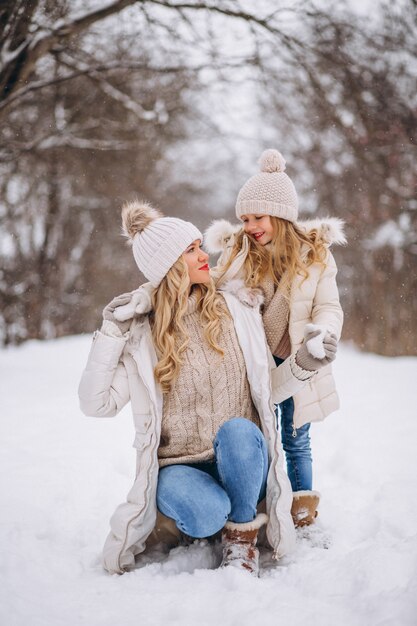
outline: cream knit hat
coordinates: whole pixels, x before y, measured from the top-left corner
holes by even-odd
[[[203,237],[199,230],[192,223],[176,218],[164,217],[161,213],[146,202],[133,201],[124,205],[122,212],[123,229],[126,236],[131,238],[134,258],[139,269],[156,289],[171,268],[192,242],[198,239],[202,241]]]
[[[259,160],[260,172],[251,177],[243,186],[239,192],[236,204],[236,214],[239,219],[245,214],[265,214],[275,216],[293,222],[297,221],[298,213],[298,200],[295,188],[291,180],[285,172],[285,160],[277,150],[269,149],[263,152]]]

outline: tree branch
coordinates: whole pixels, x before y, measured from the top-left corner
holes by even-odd
[[[38,60],[50,52],[57,43],[77,34],[86,29],[94,23],[120,11],[128,6],[135,4],[139,0],[118,0],[105,7],[90,12],[81,17],[70,20],[59,19],[48,32],[41,31],[33,35],[26,32],[26,37],[18,43],[18,52],[16,46],[7,42],[2,51],[2,66],[0,70],[0,99],[5,100],[13,94],[23,82],[27,80],[33,71]]]
[[[204,2],[183,2],[175,4],[161,0],[116,0],[105,7],[97,9],[77,18],[57,20],[53,26],[47,30],[43,29],[34,34],[28,32],[29,21],[26,16],[26,29],[24,38],[20,33],[18,41],[6,41],[2,51],[0,74],[0,100],[3,109],[16,92],[23,95],[22,89],[28,89],[28,87],[21,87],[23,83],[27,82],[35,67],[38,60],[53,50],[54,46],[83,31],[96,22],[119,12],[129,6],[137,4],[158,6],[175,11],[184,17],[184,10],[199,11],[203,10],[233,18],[238,18],[257,25],[275,35],[278,35],[287,46],[291,39],[270,23],[269,18],[259,18],[254,15],[243,10],[233,10],[226,7],[211,5]],[[40,88],[39,82],[35,89]],[[31,5],[37,4],[32,0]]]

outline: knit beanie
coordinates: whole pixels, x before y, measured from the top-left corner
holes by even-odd
[[[236,204],[236,214],[239,219],[245,214],[265,214],[277,217],[293,222],[297,221],[298,213],[298,197],[293,183],[285,171],[285,160],[278,150],[268,149],[263,152],[259,160],[260,172],[251,177],[243,186],[239,192]]]
[[[164,217],[159,211],[146,202],[133,201],[124,205],[122,212],[122,218],[124,234],[131,240],[134,258],[139,269],[156,289],[162,280],[190,244],[197,239],[202,241],[203,237],[199,230],[192,223],[176,218]]]

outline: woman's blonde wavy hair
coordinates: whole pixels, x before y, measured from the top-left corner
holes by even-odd
[[[318,229],[312,229],[307,233],[294,223],[274,216],[270,216],[273,229],[273,238],[269,246],[263,246],[248,235],[249,249],[244,264],[245,285],[249,287],[259,287],[264,277],[270,277],[283,292],[288,293],[289,287],[297,275],[303,276],[303,282],[308,278],[310,266],[315,263],[320,263],[324,264],[326,256],[326,247]],[[243,229],[238,232],[230,257],[225,265],[221,270],[223,274],[227,270],[242,247],[245,234]]]
[[[181,256],[169,271],[155,291],[152,300],[153,309],[150,318],[153,340],[157,351],[158,361],[154,371],[155,377],[161,386],[163,393],[169,392],[182,364],[181,356],[186,349],[189,341],[183,320],[190,294],[190,281],[187,267]],[[204,331],[204,335],[210,347],[224,357],[224,353],[218,343],[221,330],[221,318],[229,315],[222,298],[216,291],[213,280],[206,284],[195,284],[192,289],[192,294],[197,300],[197,306]]]

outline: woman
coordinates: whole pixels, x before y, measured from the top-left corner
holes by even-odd
[[[208,256],[201,248],[202,235],[194,225],[179,219],[164,217],[146,203],[130,203],[122,211],[124,228],[131,240],[136,264],[150,282],[133,294],[125,294],[113,300],[104,310],[102,330],[96,333],[79,389],[81,408],[86,415],[102,417],[115,415],[131,400],[136,433],[137,463],[136,478],[125,502],[118,507],[111,520],[111,530],[104,548],[104,567],[111,573],[121,573],[134,566],[134,556],[144,550],[147,539],[159,532],[155,529],[158,511],[173,522],[178,531],[193,538],[207,537],[222,530],[223,566],[237,566],[258,575],[257,532],[266,523],[267,537],[276,559],[291,550],[294,543],[294,529],[290,513],[291,489],[282,466],[281,451],[274,422],[274,405],[299,390],[315,373],[301,369],[296,361],[308,352],[305,346],[279,367],[275,367],[267,347],[256,297],[248,307],[227,291],[217,292],[209,275]],[[322,364],[334,358],[334,346],[331,341],[326,346],[327,355]],[[267,515],[257,513],[257,505],[265,495]]]
[[[277,150],[265,150],[260,159],[260,172],[251,177],[240,190],[236,204],[236,214],[242,225],[235,227],[223,220],[214,223],[206,233],[209,251],[222,253],[213,274],[219,285],[226,280],[234,279],[237,289],[241,283],[235,281],[240,278],[245,286],[260,289],[264,297],[262,316],[268,344],[277,365],[302,345],[307,324],[315,324],[324,332],[339,340],[343,321],[336,280],[337,268],[329,247],[332,243],[345,243],[341,221],[333,218],[303,222],[298,222],[298,203],[296,191],[291,180],[285,172],[285,160]],[[311,422],[323,419],[340,406],[330,366],[325,368],[303,389],[280,404],[282,442],[286,455],[287,469],[294,494],[292,512],[295,526],[311,525],[317,515],[319,492],[312,490],[312,458],[309,431]],[[309,362],[303,362],[304,369],[316,369],[314,357],[309,356]]]

